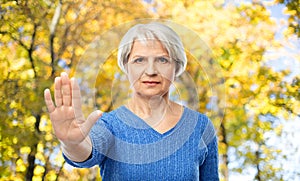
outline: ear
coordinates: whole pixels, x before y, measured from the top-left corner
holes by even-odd
[[[128,63],[125,63],[124,66],[124,72],[127,76],[128,74]]]
[[[181,67],[180,68],[180,63],[177,61],[175,61],[175,77],[179,77],[177,75]]]
[[[129,56],[130,55],[126,56],[125,60],[124,58],[122,62],[123,64],[123,70],[122,71],[126,74],[128,74],[128,62]]]

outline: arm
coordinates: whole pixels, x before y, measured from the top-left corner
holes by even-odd
[[[207,154],[204,162],[200,167],[200,181],[217,181],[219,180],[218,169],[218,150],[217,139],[215,135],[211,142],[207,145]]]
[[[81,143],[77,144],[72,144],[66,145],[65,143],[61,142],[61,147],[62,151],[66,157],[72,161],[77,162],[82,162],[88,159],[92,152],[92,144],[90,138],[91,137],[86,137]]]
[[[84,117],[81,108],[81,100],[80,89],[78,84],[73,78],[70,80],[67,74],[63,72],[60,77],[56,77],[54,85],[55,89],[54,91],[55,105],[54,104],[49,89],[45,89],[44,96],[45,102],[48,109],[54,132],[56,136],[61,143],[61,147],[65,155],[71,160],[77,162],[81,162],[86,160],[91,154],[92,150],[92,146],[91,141],[88,135],[92,127],[97,120],[102,114],[100,111],[96,111],[90,114],[86,120]]]

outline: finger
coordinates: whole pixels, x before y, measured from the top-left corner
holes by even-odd
[[[70,106],[71,104],[71,86],[70,81],[68,77],[67,73],[63,72],[61,74],[62,90],[61,88],[62,92],[62,101],[64,106]]]
[[[48,110],[50,114],[51,113],[55,110],[55,107],[51,97],[51,94],[49,89],[45,89],[44,94],[44,99]]]
[[[61,77],[56,77],[55,79],[54,88],[55,86],[54,93],[55,103],[57,107],[63,106],[62,105],[62,98],[61,83]]]
[[[72,106],[74,110],[75,116],[77,120],[85,120],[84,116],[82,112],[81,97],[80,88],[76,80],[74,79],[76,78],[71,78],[71,82],[72,98]]]
[[[82,128],[82,134],[86,136],[87,135],[88,135],[91,129],[98,119],[102,116],[102,112],[98,110],[93,112],[88,116],[88,117],[86,121],[83,123]]]

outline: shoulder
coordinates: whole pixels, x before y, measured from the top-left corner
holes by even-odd
[[[133,124],[132,122],[132,120],[133,122],[135,117],[129,112],[125,106],[122,106],[109,112],[104,112],[100,118],[97,121],[94,127],[104,126],[110,130],[110,131],[115,132],[118,130],[122,130],[126,129],[129,125],[134,125],[135,121]]]
[[[90,134],[91,138],[95,140],[104,139],[110,138],[111,136],[112,138],[116,131],[116,130],[120,129],[121,125],[120,122],[121,122],[117,114],[120,110],[120,108],[118,108],[109,112],[103,112],[102,116],[98,119],[91,129]]]
[[[98,131],[103,129],[104,129],[104,128],[109,130],[111,131],[114,126],[114,124],[118,124],[115,122],[118,122],[118,118],[117,117],[116,112],[119,108],[118,109],[110,111],[111,112],[103,112],[102,116],[98,119],[92,128],[92,132],[100,132]]]
[[[214,137],[215,137],[216,133],[214,126],[212,122],[209,117],[204,114],[197,111],[193,110],[189,108],[185,108],[185,114],[187,115],[186,118],[191,119],[191,118],[196,119],[197,122],[195,128],[197,135],[200,135],[204,142],[206,142],[210,140]]]
[[[117,120],[119,116],[117,115],[123,114],[124,110],[123,111],[123,107],[120,107],[116,109],[108,112],[103,112],[102,116],[99,118],[97,122],[103,122],[108,123],[106,124],[112,123],[112,122]]]
[[[184,112],[186,115],[186,117],[187,119],[192,118],[196,118],[196,119],[198,123],[198,124],[205,125],[210,124],[211,122],[211,120],[204,114],[194,110],[187,107],[184,107]]]

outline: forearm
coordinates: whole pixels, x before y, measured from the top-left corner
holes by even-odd
[[[207,147],[208,151],[208,154],[204,162],[200,167],[200,181],[217,181],[219,180],[218,169],[218,163],[219,165],[218,158],[218,150],[217,139],[215,136],[214,139],[209,143]]]
[[[92,152],[92,144],[89,136],[87,136],[84,141],[83,141],[79,144],[74,145],[70,144],[63,144],[65,143],[61,142],[61,147],[62,151],[67,158],[75,162],[82,162],[88,159]]]

